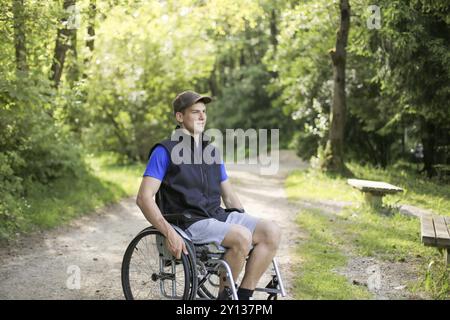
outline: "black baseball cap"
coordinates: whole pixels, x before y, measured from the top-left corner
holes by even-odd
[[[174,114],[176,114],[176,112],[181,112],[182,110],[191,106],[198,102],[202,102],[206,104],[211,102],[212,98],[208,96],[203,96],[193,91],[188,90],[178,94],[172,103]]]

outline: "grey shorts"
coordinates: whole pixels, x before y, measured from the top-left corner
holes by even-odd
[[[212,218],[201,220],[193,224],[185,230],[186,233],[194,243],[199,244],[215,243],[218,247],[220,245],[233,224],[237,224],[246,227],[253,234],[259,219],[252,216],[246,213],[241,213],[233,210],[228,216],[226,222],[222,222],[216,219]]]

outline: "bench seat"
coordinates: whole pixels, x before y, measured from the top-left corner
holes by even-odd
[[[450,262],[450,257],[449,253],[450,249],[450,217],[447,217],[435,215],[423,215],[421,218],[421,236],[422,242],[425,246],[429,246],[438,248],[444,250],[444,256],[445,262],[448,266]]]
[[[385,182],[355,179],[348,179],[347,183],[353,187],[364,193],[364,196],[366,203],[373,207],[382,207],[382,197],[387,194],[394,194],[399,192],[403,192],[403,189]]]

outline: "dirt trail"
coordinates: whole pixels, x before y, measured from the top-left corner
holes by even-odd
[[[80,218],[66,226],[49,231],[36,234],[19,239],[12,247],[0,248],[0,299],[123,299],[120,278],[121,261],[126,246],[136,233],[148,225],[142,214],[136,206],[133,197],[122,201],[118,204],[106,207],[90,215]],[[277,257],[285,282],[288,294],[287,299],[292,299],[291,291],[293,275],[291,268],[295,263],[292,259],[292,250],[300,231],[293,222],[295,215],[298,211],[293,204],[289,204],[284,192],[283,181],[290,169],[307,167],[292,152],[280,151],[280,169],[277,175],[267,176],[260,175],[258,166],[227,165],[227,171],[243,204],[248,212],[257,216],[276,221],[283,229],[282,243]],[[73,272],[79,268],[80,274],[80,289],[69,289],[67,283]]]

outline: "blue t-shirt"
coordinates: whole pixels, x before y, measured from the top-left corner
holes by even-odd
[[[162,181],[167,171],[168,167],[170,163],[170,156],[168,151],[162,146],[158,145],[153,151],[151,156],[149,160],[145,171],[143,176],[150,176]],[[224,164],[222,162],[221,167],[221,182],[222,182],[228,179]]]

